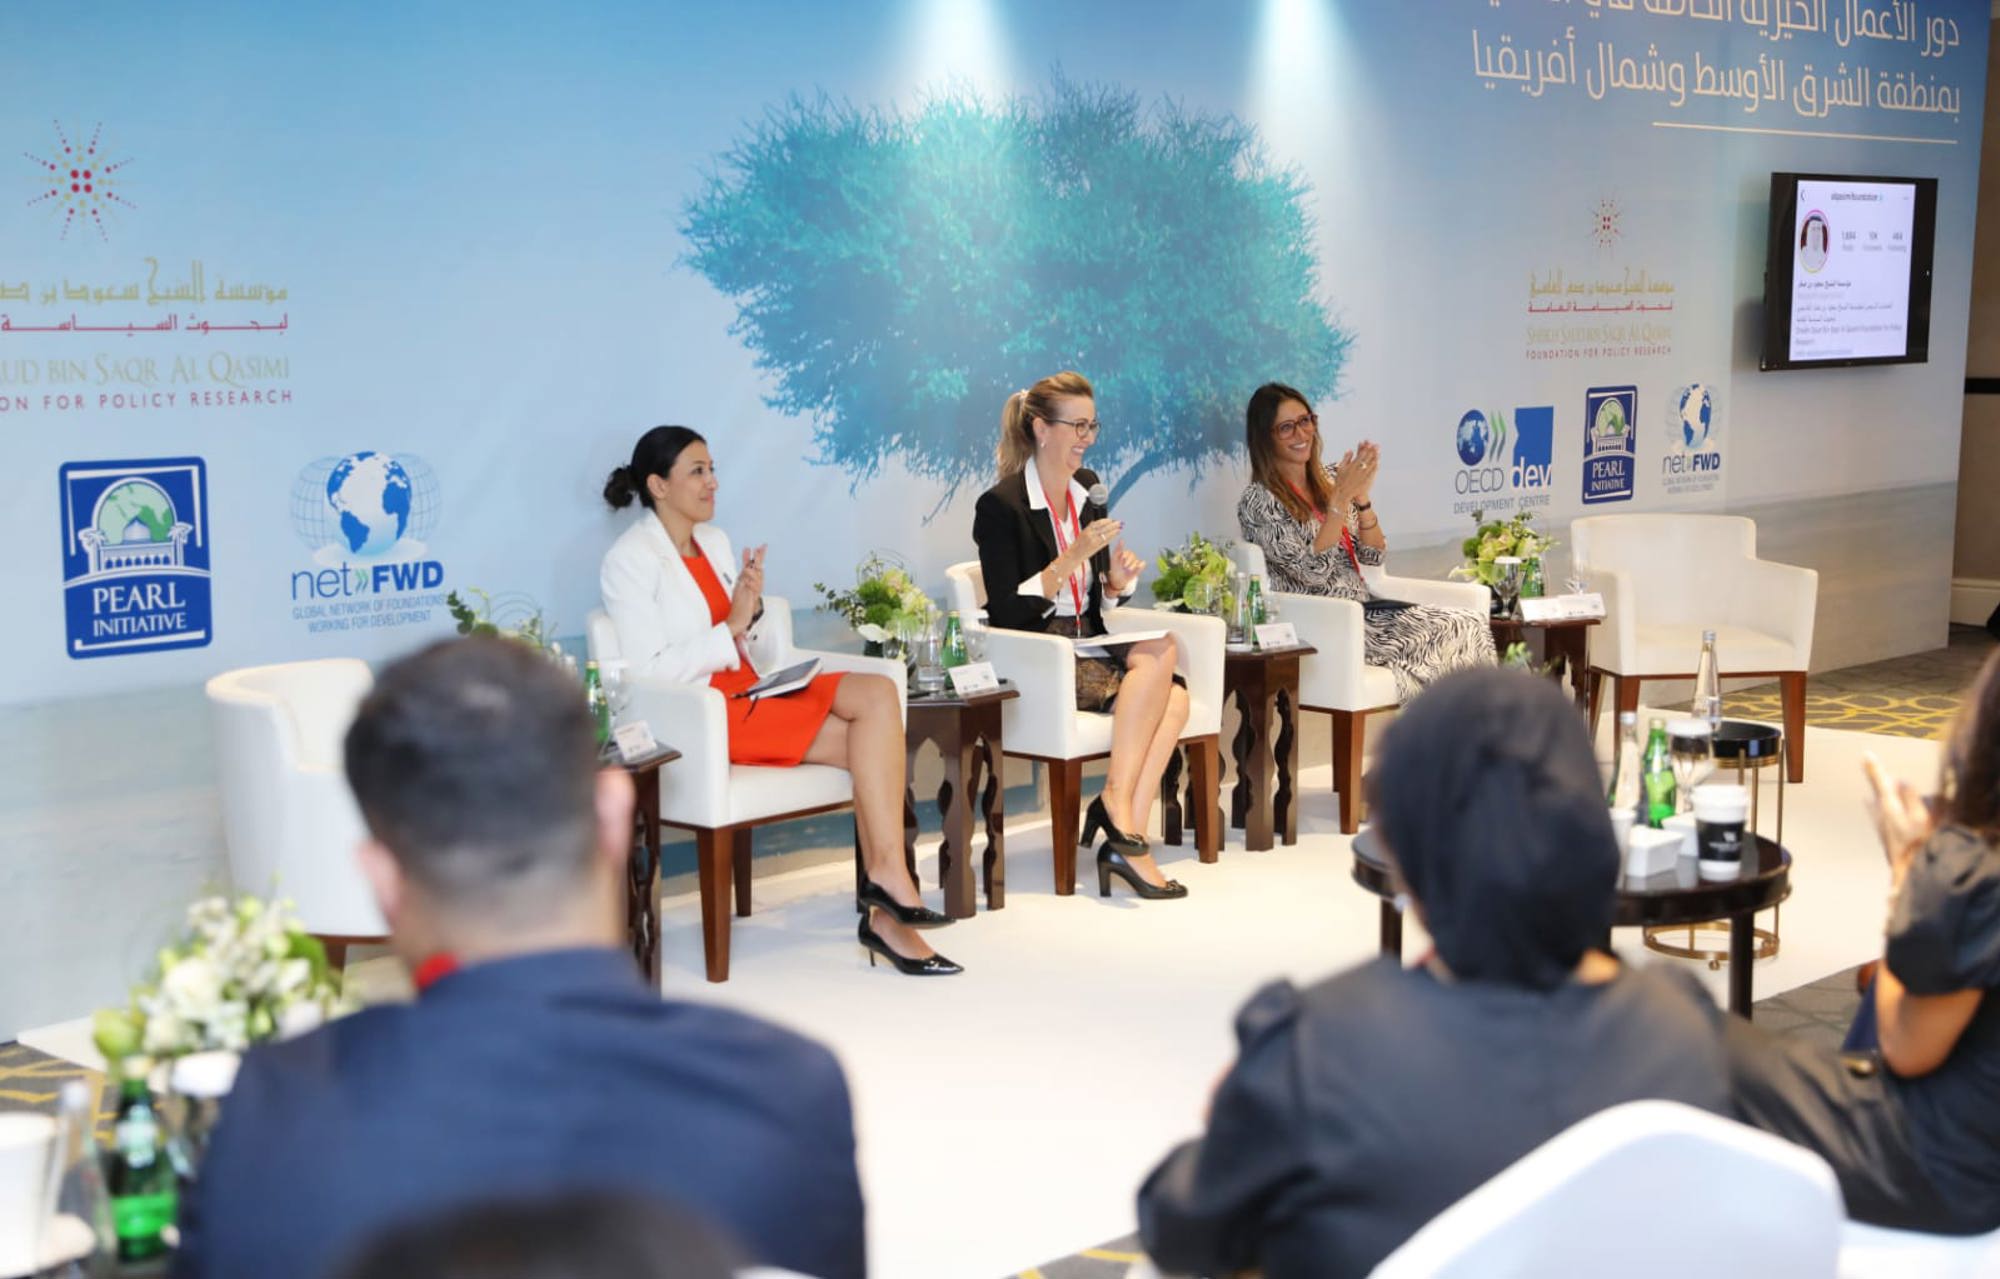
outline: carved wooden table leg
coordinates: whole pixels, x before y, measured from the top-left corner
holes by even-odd
[[[988,910],[1002,909],[1005,903],[1005,874],[1003,776],[1003,753],[999,731],[999,718],[996,714],[991,733],[981,735],[974,760],[975,770],[983,770],[985,779],[981,797],[981,809],[985,824],[986,840],[983,861]],[[973,779],[968,779],[968,786],[975,784]]]
[[[1298,807],[1295,801],[1295,781],[1298,769],[1297,682],[1296,678],[1276,692],[1275,705],[1279,726],[1274,744],[1275,786],[1272,803],[1274,825],[1282,842],[1288,846],[1297,844]]]
[[[635,837],[628,865],[628,938],[637,964],[650,983],[657,989],[661,978],[658,907],[656,894],[661,842],[659,774],[657,767],[635,773]]]
[[[1164,844],[1179,846],[1183,842],[1183,812],[1181,803],[1179,782],[1183,769],[1183,745],[1171,751],[1161,782],[1161,837]]]

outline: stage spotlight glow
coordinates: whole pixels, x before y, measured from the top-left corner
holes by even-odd
[[[1000,98],[1013,88],[1011,48],[998,11],[998,0],[911,0],[905,24],[905,65],[911,69],[913,81],[927,88],[968,88],[987,98]]]

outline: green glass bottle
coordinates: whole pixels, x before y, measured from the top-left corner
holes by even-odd
[[[610,740],[612,733],[610,704],[603,687],[598,662],[593,659],[586,662],[584,678],[587,706],[593,718],[597,744],[601,747]]]
[[[947,614],[941,646],[941,663],[947,670],[965,665],[969,660],[961,618],[958,610],[952,610]]]
[[[1647,826],[1661,828],[1665,820],[1675,815],[1677,798],[1671,753],[1663,719],[1656,717],[1650,720],[1649,735],[1642,766],[1644,815]]]
[[[145,1076],[151,1064],[148,1059],[135,1057],[123,1062],[119,1106],[107,1159],[106,1184],[110,1200],[119,1261],[138,1261],[160,1256],[166,1251],[164,1229],[175,1222],[177,1211],[176,1173],[166,1153],[165,1135]]]

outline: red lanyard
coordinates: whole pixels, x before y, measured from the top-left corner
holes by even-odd
[[[1341,546],[1358,574],[1361,568],[1350,531],[1343,523],[1341,534]],[[1292,490],[1323,523],[1327,516],[1327,512],[1313,505],[1310,498],[1292,485]]]
[[[418,991],[422,992],[457,970],[459,966],[457,957],[449,952],[439,952],[432,955],[420,964],[412,975],[413,983]]]
[[[1073,494],[1066,494],[1068,509],[1069,532],[1066,538],[1064,521],[1057,517],[1053,507],[1048,508],[1058,547],[1059,555],[1064,553],[1080,536],[1080,524],[1078,524]],[[1085,568],[1080,568],[1069,577],[1069,584],[1075,608],[1075,616],[1080,619],[1084,616],[1083,588],[1082,584],[1085,579]]]

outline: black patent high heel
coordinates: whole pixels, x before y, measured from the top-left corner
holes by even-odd
[[[1188,890],[1177,881],[1169,880],[1164,885],[1156,886],[1147,881],[1131,864],[1126,854],[1108,840],[1097,853],[1097,865],[1100,897],[1111,897],[1110,879],[1114,875],[1119,876],[1140,898],[1150,900],[1179,899],[1188,896]]]
[[[1094,842],[1097,834],[1104,833],[1109,844],[1128,854],[1143,854],[1149,847],[1144,837],[1123,833],[1112,822],[1100,794],[1087,809],[1079,846],[1088,847]]]
[[[917,976],[944,976],[961,974],[964,970],[961,966],[938,954],[919,959],[907,957],[898,953],[872,928],[868,917],[864,914],[858,925],[857,940],[867,950],[872,968],[878,954],[885,958],[902,974]]]
[[[942,926],[954,922],[950,916],[930,909],[920,904],[914,907],[907,907],[897,902],[882,888],[864,875],[860,880],[857,889],[857,911],[864,916],[871,906],[881,908],[903,925],[915,928],[926,928]]]

